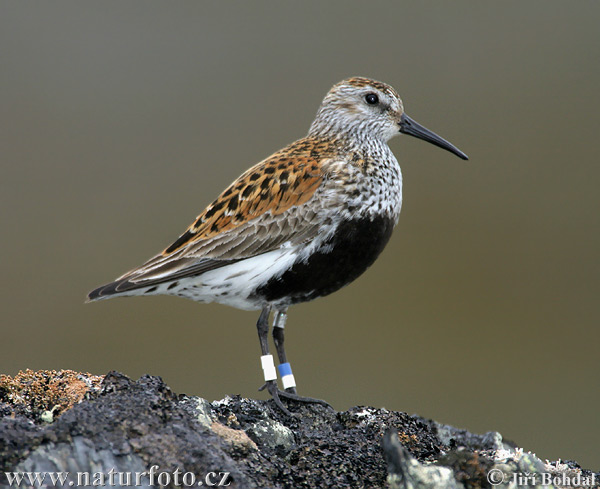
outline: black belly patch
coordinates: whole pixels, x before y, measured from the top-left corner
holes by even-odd
[[[394,226],[393,220],[385,217],[376,217],[371,220],[367,218],[343,222],[338,228],[331,240],[304,262],[298,262],[278,278],[271,280],[256,290],[255,296],[268,302],[281,302],[292,304],[311,300],[334,292],[356,279],[375,261],[389,240]]]

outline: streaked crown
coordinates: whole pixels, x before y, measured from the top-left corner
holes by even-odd
[[[397,92],[390,85],[370,79],[359,77],[354,77],[342,81],[332,87],[325,97],[309,130],[309,136],[333,137],[337,138],[341,136],[359,140],[374,139],[386,142],[394,136],[398,134],[403,108],[402,102]]]

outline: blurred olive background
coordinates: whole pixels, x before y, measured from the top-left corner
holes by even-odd
[[[404,207],[397,230],[382,257],[359,281],[329,297],[292,308],[287,328],[288,350],[302,394],[328,399],[339,411],[360,404],[416,413],[478,432],[496,430],[543,458],[575,459],[589,468],[599,469],[598,373],[599,311],[599,166],[600,3],[545,1],[520,2],[250,2],[3,2],[0,7],[1,185],[2,326],[0,372],[14,374],[21,369],[73,369],[102,374],[114,368],[136,378],[145,373],[162,376],[175,391],[216,399],[235,393],[263,398],[255,313],[167,297],[121,299],[84,305],[85,293],[141,263],[174,240],[212,199],[246,168],[306,133],[322,98],[333,83],[352,75],[370,76],[396,86],[411,117],[456,144],[471,157],[468,162],[416,139],[399,136],[390,143],[404,171]]]

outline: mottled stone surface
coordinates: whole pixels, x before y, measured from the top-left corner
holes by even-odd
[[[287,417],[275,407],[273,401],[258,401],[233,396],[211,403],[198,397],[178,396],[158,377],[144,376],[136,382],[117,372],[109,372],[100,383],[89,382],[88,388],[54,410],[52,417],[42,415],[54,408],[48,404],[46,390],[37,385],[37,394],[46,401],[19,394],[29,381],[39,382],[40,376],[31,371],[22,380],[25,385],[5,376],[0,384],[0,478],[7,471],[45,472],[68,471],[70,475],[64,485],[76,480],[77,473],[89,474],[92,482],[104,475],[107,488],[111,469],[114,477],[112,487],[126,487],[127,481],[118,479],[129,472],[133,485],[136,472],[140,478],[138,487],[151,487],[150,471],[154,470],[154,482],[176,487],[176,476],[181,486],[194,475],[194,486],[223,483],[233,488],[467,488],[490,487],[490,472],[494,483],[500,476],[508,485],[514,473],[533,474],[551,473],[555,476],[592,477],[592,472],[582,470],[573,462],[545,462],[506,441],[496,432],[478,435],[404,413],[358,406],[342,413],[319,405],[287,404],[294,417]],[[49,371],[44,371],[41,378],[56,391],[56,382]],[[82,381],[76,373],[60,376],[76,383]],[[69,391],[67,385],[57,391]]]

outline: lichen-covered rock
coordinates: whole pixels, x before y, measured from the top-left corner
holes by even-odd
[[[16,376],[0,375],[0,403],[5,403],[12,406],[12,411],[17,414],[22,414],[36,421],[52,422],[55,416],[58,416],[78,403],[90,392],[98,392],[104,377],[85,373],[81,373],[70,370],[45,370],[33,371],[28,369],[24,372],[19,372]]]
[[[0,473],[7,471],[68,471],[73,474],[107,472],[111,469],[121,472],[136,473],[157,465],[161,473],[173,473],[177,470],[199,474],[228,471],[238,487],[257,487],[238,467],[231,454],[235,449],[179,406],[179,398],[157,377],[145,376],[135,382],[116,372],[111,372],[104,378],[101,391],[75,405],[50,424],[33,425],[31,421],[20,418],[18,423],[5,417],[0,425]],[[150,480],[145,477],[143,483]]]
[[[389,470],[388,480],[390,489],[434,489],[438,488],[459,489],[459,485],[452,471],[448,468],[435,465],[425,465],[418,462],[402,445],[399,440],[397,432],[393,429],[389,429],[385,434],[383,442],[383,446]]]
[[[543,475],[578,477],[600,478],[572,463],[547,463],[507,442],[496,432],[478,435],[403,413],[367,407],[356,407],[344,412],[337,412],[323,406],[291,403],[287,406],[295,415],[290,418],[277,409],[272,401],[260,401],[231,396],[211,403],[201,398],[175,395],[158,377],[144,376],[136,382],[117,372],[108,373],[100,383],[87,373],[87,384],[76,372],[53,376],[52,372],[28,372],[20,376],[0,378],[0,478],[6,473],[37,472],[41,474],[69,473],[67,479],[51,486],[71,487],[82,482],[115,487],[152,486],[226,485],[232,488],[428,488],[473,489],[501,482],[500,487],[510,487],[516,474],[533,474],[531,488]],[[71,382],[78,386],[77,395],[65,396]],[[51,418],[42,414],[53,409],[52,403],[57,403]]]

